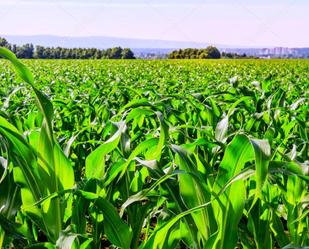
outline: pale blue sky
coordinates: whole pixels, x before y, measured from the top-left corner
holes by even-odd
[[[158,0],[154,1],[148,0],[0,0],[0,34],[23,35],[46,34],[70,36],[109,36],[129,38],[137,38],[205,42],[220,44],[251,46],[285,46],[296,47],[309,46],[309,0],[194,0]]]

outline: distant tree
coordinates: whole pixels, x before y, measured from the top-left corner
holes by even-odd
[[[115,47],[110,50],[110,54],[107,56],[111,59],[121,59],[122,57],[122,48],[120,47]]]
[[[16,56],[19,58],[24,58],[29,59],[33,58],[34,48],[32,44],[26,44],[16,48]]]
[[[214,59],[218,59],[221,58],[221,54],[219,50],[215,47],[214,46],[211,46],[207,47],[208,58]]]
[[[73,53],[72,49],[64,49],[63,54],[63,58],[66,59],[71,59],[72,57],[72,51]]]
[[[10,46],[9,42],[4,38],[1,38],[0,36],[0,47],[4,47],[9,48]]]
[[[95,52],[94,57],[94,59],[101,59],[102,58],[102,54],[103,54],[101,50],[97,49]]]
[[[62,59],[61,56],[61,49],[63,48],[59,47],[56,47],[54,50],[54,59]]]
[[[16,54],[17,49],[17,45],[16,44],[12,44],[14,45],[11,45],[11,51]]]
[[[43,58],[44,58],[44,47],[40,46],[36,46],[35,49],[34,54],[34,58],[38,59]]]
[[[199,59],[208,59],[209,57],[208,53],[205,51],[204,51],[199,55]]]
[[[176,50],[171,52],[168,56],[169,59],[216,59],[221,58],[221,54],[219,50],[216,47],[210,46],[204,49],[195,49],[191,48],[183,49]]]
[[[35,47],[31,44],[25,44],[21,46],[16,46],[15,44],[11,45],[6,39],[0,37],[0,47],[6,47],[16,54],[17,58],[25,58],[29,59],[33,58],[40,59],[103,59],[101,58],[110,59],[135,59],[134,54],[131,49],[127,48],[123,49],[120,47],[110,48],[105,50],[101,50],[96,48],[71,48],[53,47],[49,47],[37,46]]]
[[[68,49],[61,48],[60,51],[60,58],[62,59],[66,59],[66,53],[64,52]]]
[[[46,49],[45,47],[43,54],[43,58],[50,59],[52,58],[51,48],[47,47]]]
[[[222,52],[222,58],[233,59],[245,59],[250,58],[254,58],[256,57],[252,57],[250,56],[248,57],[245,53],[240,55],[240,54],[228,52]]]
[[[122,51],[121,58],[124,59],[135,59],[134,54],[131,50],[132,49],[126,48],[125,47]]]

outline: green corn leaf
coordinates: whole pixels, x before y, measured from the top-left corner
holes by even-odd
[[[118,125],[118,129],[117,131],[110,139],[100,146],[89,155],[86,160],[86,177],[89,179],[93,178],[98,179],[102,179],[104,176],[106,170],[105,167],[105,156],[112,151],[117,147],[120,141],[122,135],[125,131],[126,130],[126,126],[124,122],[120,122]]]
[[[154,183],[150,188],[144,189],[141,191],[129,197],[122,205],[120,212],[120,216],[123,216],[123,213],[126,208],[130,205],[136,202],[145,200],[149,199],[147,197],[149,193],[155,189],[158,186],[165,181],[178,174],[185,173],[180,171],[176,171],[169,174],[167,174],[163,176]]]
[[[104,218],[104,221],[103,221],[105,232],[108,238],[111,242],[112,243],[117,246],[124,249],[129,249],[130,247],[131,242],[132,238],[132,234],[131,230],[125,222],[121,220],[120,216],[119,216],[114,207],[111,203],[106,200],[102,198],[99,198],[94,201],[94,203],[99,209],[103,214]]]
[[[7,59],[12,63],[20,77],[32,87],[36,95],[37,104],[39,111],[43,114],[44,118],[43,124],[41,128],[39,140],[37,144],[39,145],[36,152],[18,135],[15,129],[1,118],[0,122],[2,123],[3,127],[2,131],[3,135],[10,139],[12,145],[12,150],[16,150],[16,158],[20,168],[14,168],[14,177],[16,181],[23,185],[21,190],[23,203],[28,207],[37,202],[46,195],[64,190],[66,188],[72,188],[74,183],[74,174],[70,163],[54,139],[52,126],[53,112],[53,106],[46,96],[41,93],[34,85],[34,79],[29,69],[19,61],[13,53],[8,50],[1,48],[0,55]],[[45,203],[42,211],[33,206],[27,210],[31,214],[32,218],[36,219],[49,238],[55,243],[62,229],[63,215],[64,217],[65,202],[61,206],[59,199],[55,198]],[[46,180],[45,185],[39,184],[42,180]],[[46,175],[50,175],[48,179]],[[37,161],[37,154],[39,159]]]
[[[174,145],[172,147],[176,154],[176,162],[179,166],[180,170],[187,173],[179,175],[179,183],[180,193],[185,203],[188,208],[192,208],[196,206],[199,206],[209,201],[210,197],[209,194],[207,197],[207,187],[203,184],[202,177],[196,167],[193,159],[193,155],[188,151],[181,147]],[[201,212],[197,212],[192,215],[199,232],[201,234],[205,241],[207,241],[211,230],[215,229],[210,227],[214,222],[210,217],[207,209],[203,209]]]
[[[78,238],[79,234],[74,233],[72,232],[70,227],[69,226],[66,230],[62,231],[56,243],[56,247],[60,249],[72,249],[76,248],[76,245],[74,245],[75,240]]]
[[[57,249],[57,248],[54,244],[46,242],[47,243],[39,243],[35,244],[25,247],[25,249]]]
[[[34,84],[34,79],[32,74],[29,69],[18,60],[14,53],[7,49],[2,47],[0,47],[0,56],[10,61],[13,65],[20,78],[26,82],[32,85]]]
[[[255,154],[256,172],[257,195],[259,198],[263,195],[261,193],[263,185],[267,178],[269,162],[271,157],[271,149],[269,144],[267,140],[261,140],[251,139],[250,141],[254,149]]]
[[[224,143],[226,140],[226,136],[228,129],[229,116],[227,115],[218,123],[215,132],[215,137],[217,141]]]
[[[244,182],[238,180],[225,190],[224,194],[220,195],[218,201],[213,202],[213,208],[218,221],[219,231],[213,245],[219,248],[231,248],[235,247],[237,240],[238,224],[243,213],[245,199],[246,197]],[[219,170],[213,189],[215,193],[219,194],[227,183],[236,176],[243,170],[245,163],[253,159],[254,155],[252,149],[249,139],[244,135],[237,135],[227,147],[222,161]]]
[[[156,159],[158,161],[160,160],[162,152],[162,150],[165,144],[168,137],[168,126],[165,121],[162,114],[163,113],[157,112],[157,116],[160,122],[160,136],[158,144],[156,149],[151,158],[148,158],[148,160]]]

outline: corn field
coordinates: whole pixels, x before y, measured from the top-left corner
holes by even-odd
[[[97,249],[101,248],[148,249],[190,248],[194,249],[275,248],[309,248],[308,144],[308,118],[309,60],[258,60],[130,61],[96,60],[90,61],[54,60],[34,60],[20,61],[8,50],[0,47],[0,55],[6,59],[0,61],[0,248]]]

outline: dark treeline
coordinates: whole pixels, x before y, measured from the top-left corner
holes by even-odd
[[[16,54],[17,58],[33,59],[31,58],[40,59],[135,59],[134,54],[131,49],[118,47],[106,49],[107,50],[102,50],[95,48],[71,48],[51,47],[35,46],[35,47],[31,44],[25,44],[21,46],[18,46],[14,44],[10,44],[6,39],[0,37],[0,46],[5,47],[9,49]]]
[[[248,56],[244,53],[245,54],[240,54],[228,52],[222,52],[222,58],[229,59],[254,59],[252,58],[256,59],[258,57],[252,56]]]
[[[168,56],[169,59],[217,59],[221,58],[221,54],[219,50],[216,47],[210,46],[204,49],[196,49],[192,48],[175,50],[176,51],[171,52]]]
[[[194,48],[182,49],[176,50],[170,53],[168,56],[169,59],[218,59],[222,58],[227,59],[244,59],[257,58],[253,56],[248,56],[245,54],[239,54],[235,53],[225,52],[220,53],[220,52],[216,47],[210,46],[204,49],[192,49]]]

